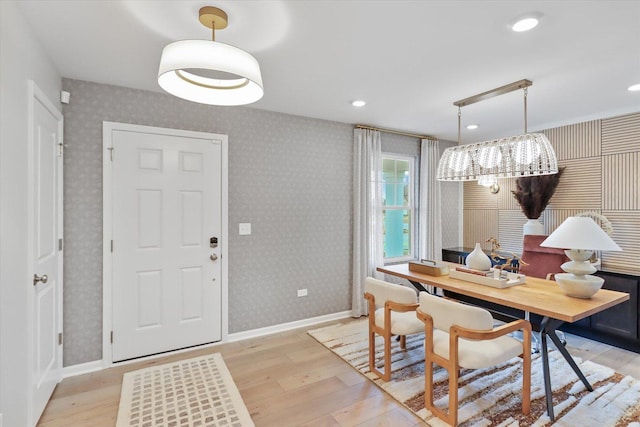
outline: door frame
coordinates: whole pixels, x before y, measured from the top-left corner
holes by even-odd
[[[32,287],[32,275],[35,269],[34,260],[35,249],[34,244],[34,193],[35,189],[34,174],[36,165],[34,164],[35,146],[34,124],[35,118],[35,102],[41,103],[57,121],[59,150],[62,154],[64,121],[62,114],[33,80],[28,80],[28,121],[27,172],[27,251],[28,257],[27,264],[29,275],[24,285]],[[34,341],[35,328],[33,312],[34,296],[33,289],[29,289],[27,300],[29,314],[27,318],[27,335],[28,349],[27,353],[29,380],[29,396],[27,406],[29,425],[35,425],[38,420],[33,418],[34,404],[32,390],[33,379],[34,349],[33,345]],[[63,157],[60,153],[57,158],[56,173],[56,187],[57,191],[56,206],[56,240],[63,239],[64,212],[63,207]],[[56,296],[56,334],[63,334],[63,261],[64,255],[58,247],[57,252]],[[58,373],[57,378],[58,383],[62,380],[63,358],[63,345],[59,342],[56,349],[58,366],[56,368]]]
[[[113,306],[112,296],[113,284],[113,259],[111,249],[111,243],[113,232],[113,219],[112,215],[113,195],[113,174],[111,158],[112,152],[112,132],[118,130],[123,131],[149,133],[164,135],[205,139],[215,139],[221,141],[221,240],[219,245],[221,266],[221,339],[220,344],[228,341],[228,196],[228,135],[149,126],[103,121],[103,243],[103,328],[102,351],[102,367],[107,368],[115,364],[128,362],[113,362],[111,347],[111,335],[113,320],[112,314]]]

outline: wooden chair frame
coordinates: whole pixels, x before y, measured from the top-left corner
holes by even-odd
[[[375,313],[376,309],[375,296],[365,291],[364,296],[368,303],[369,343],[369,365],[370,371],[374,373],[384,381],[389,381],[391,377],[391,312],[402,312],[415,311],[419,305],[418,303],[412,304],[403,304],[390,301],[386,301],[384,305],[384,327],[378,327],[375,323]],[[375,334],[382,336],[384,341],[384,372],[379,371],[375,365]],[[401,349],[406,350],[406,335],[400,335],[400,343]]]
[[[433,317],[417,309],[416,313],[419,319],[425,323],[425,408],[429,410],[444,421],[454,426],[457,425],[458,395],[458,383],[461,367],[458,363],[458,338],[465,338],[475,340],[490,340],[520,330],[523,334],[523,353],[519,356],[523,359],[522,408],[523,415],[530,413],[531,386],[531,325],[528,321],[520,319],[498,327],[488,331],[464,328],[455,324],[451,327],[449,333],[449,356],[448,360],[436,354],[433,349]],[[433,399],[433,362],[448,370],[449,380],[449,397],[448,412],[435,406]]]

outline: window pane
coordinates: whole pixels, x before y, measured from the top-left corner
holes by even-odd
[[[385,158],[383,161],[383,170],[384,190],[383,198],[385,206],[409,206],[410,202],[409,182],[410,178],[409,173],[410,165],[408,160]]]
[[[411,255],[411,234],[410,229],[411,219],[409,210],[395,209],[386,209],[383,211],[384,227],[384,258],[396,258]]]

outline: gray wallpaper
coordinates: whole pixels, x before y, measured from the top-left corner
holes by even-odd
[[[352,176],[352,125],[264,111],[247,107],[214,107],[187,102],[165,94],[68,79],[63,79],[63,90],[71,92],[71,103],[64,106],[66,144],[64,180],[65,213],[64,282],[64,365],[68,366],[102,359],[102,121],[110,121],[225,134],[229,136],[229,332],[234,333],[308,318],[350,309]],[[402,152],[412,146],[419,149],[415,139],[386,138],[388,152]],[[252,235],[238,235],[238,223],[252,223]],[[301,288],[308,289],[308,297],[297,298],[296,291]]]
[[[461,204],[463,188],[461,183],[455,182],[441,182],[442,224],[442,248],[448,248],[462,246],[461,243],[460,229],[459,225],[461,220]],[[443,151],[442,144],[439,150]]]

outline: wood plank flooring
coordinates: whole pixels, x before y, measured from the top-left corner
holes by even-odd
[[[39,423],[38,427],[113,427],[116,421],[123,373],[137,369],[216,352],[221,353],[257,427],[307,426],[311,427],[354,426],[362,427],[383,426],[405,427],[425,425],[420,420],[340,359],[305,333],[316,326],[188,352],[136,363],[123,365],[97,372],[65,379],[57,387]],[[570,354],[614,368],[619,372],[640,378],[640,355],[566,333]]]

